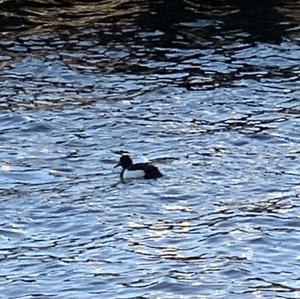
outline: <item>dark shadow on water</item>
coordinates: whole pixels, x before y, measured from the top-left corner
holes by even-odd
[[[279,42],[290,35],[290,30],[297,26],[297,10],[299,14],[299,3],[295,1],[270,0],[264,1],[243,1],[239,0],[231,1],[198,1],[194,0],[188,1],[181,0],[147,1],[125,1],[115,0],[108,2],[103,1],[95,2],[84,1],[85,3],[74,1],[15,1],[10,0],[0,3],[0,25],[3,31],[24,31],[37,29],[41,32],[68,32],[85,28],[97,28],[99,32],[109,31],[110,35],[107,42],[117,39],[125,41],[133,37],[151,46],[205,47],[219,40],[222,45],[226,39],[230,40],[237,36],[241,39],[269,42]],[[137,32],[145,32],[142,34],[137,36]]]
[[[140,18],[139,25],[146,31],[150,29],[151,31],[159,30],[165,33],[162,38],[158,39],[155,36],[154,40],[159,40],[157,45],[170,47],[171,45],[191,47],[205,47],[219,39],[221,44],[223,43],[222,39],[227,39],[232,42],[233,36],[239,34],[239,38],[247,41],[280,42],[282,38],[286,35],[286,31],[292,24],[292,20],[285,15],[279,12],[278,7],[284,7],[285,2],[280,0],[258,1],[198,1],[189,1],[187,2],[179,0],[173,1],[168,0],[151,5],[150,13]]]

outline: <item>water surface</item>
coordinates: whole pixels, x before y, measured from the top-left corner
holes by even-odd
[[[63,2],[27,1],[21,6],[12,1],[1,1],[0,104],[0,204],[2,212],[0,218],[0,299],[33,298],[300,298],[299,259],[300,240],[299,199],[300,87],[299,6],[298,1],[269,1],[265,4],[255,1],[245,6],[239,1],[140,1]],[[151,160],[165,173],[163,178],[152,181],[137,180],[123,184],[119,182],[119,170],[113,168],[121,153],[127,151],[135,161]]]

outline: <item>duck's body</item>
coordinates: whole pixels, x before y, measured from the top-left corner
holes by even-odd
[[[142,177],[145,179],[155,179],[161,177],[162,175],[158,168],[148,163],[137,163],[133,164],[132,160],[129,155],[122,155],[120,159],[118,164],[115,166],[122,166],[122,170],[120,176],[122,182],[124,182],[124,179],[131,178]]]

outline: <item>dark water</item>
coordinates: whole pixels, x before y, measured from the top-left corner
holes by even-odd
[[[45,1],[0,1],[1,36],[0,41],[0,207],[0,299],[38,298],[300,298],[300,162],[300,79],[300,5],[298,1],[187,1]],[[158,165],[165,176],[157,181],[136,180],[123,184],[119,182],[119,170],[113,169],[122,151],[128,151],[136,161],[147,159]]]

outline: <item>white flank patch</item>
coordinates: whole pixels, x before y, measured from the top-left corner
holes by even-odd
[[[126,179],[130,179],[143,178],[145,176],[145,172],[142,170],[135,170],[131,171],[125,170],[124,175],[123,173],[123,178]]]

